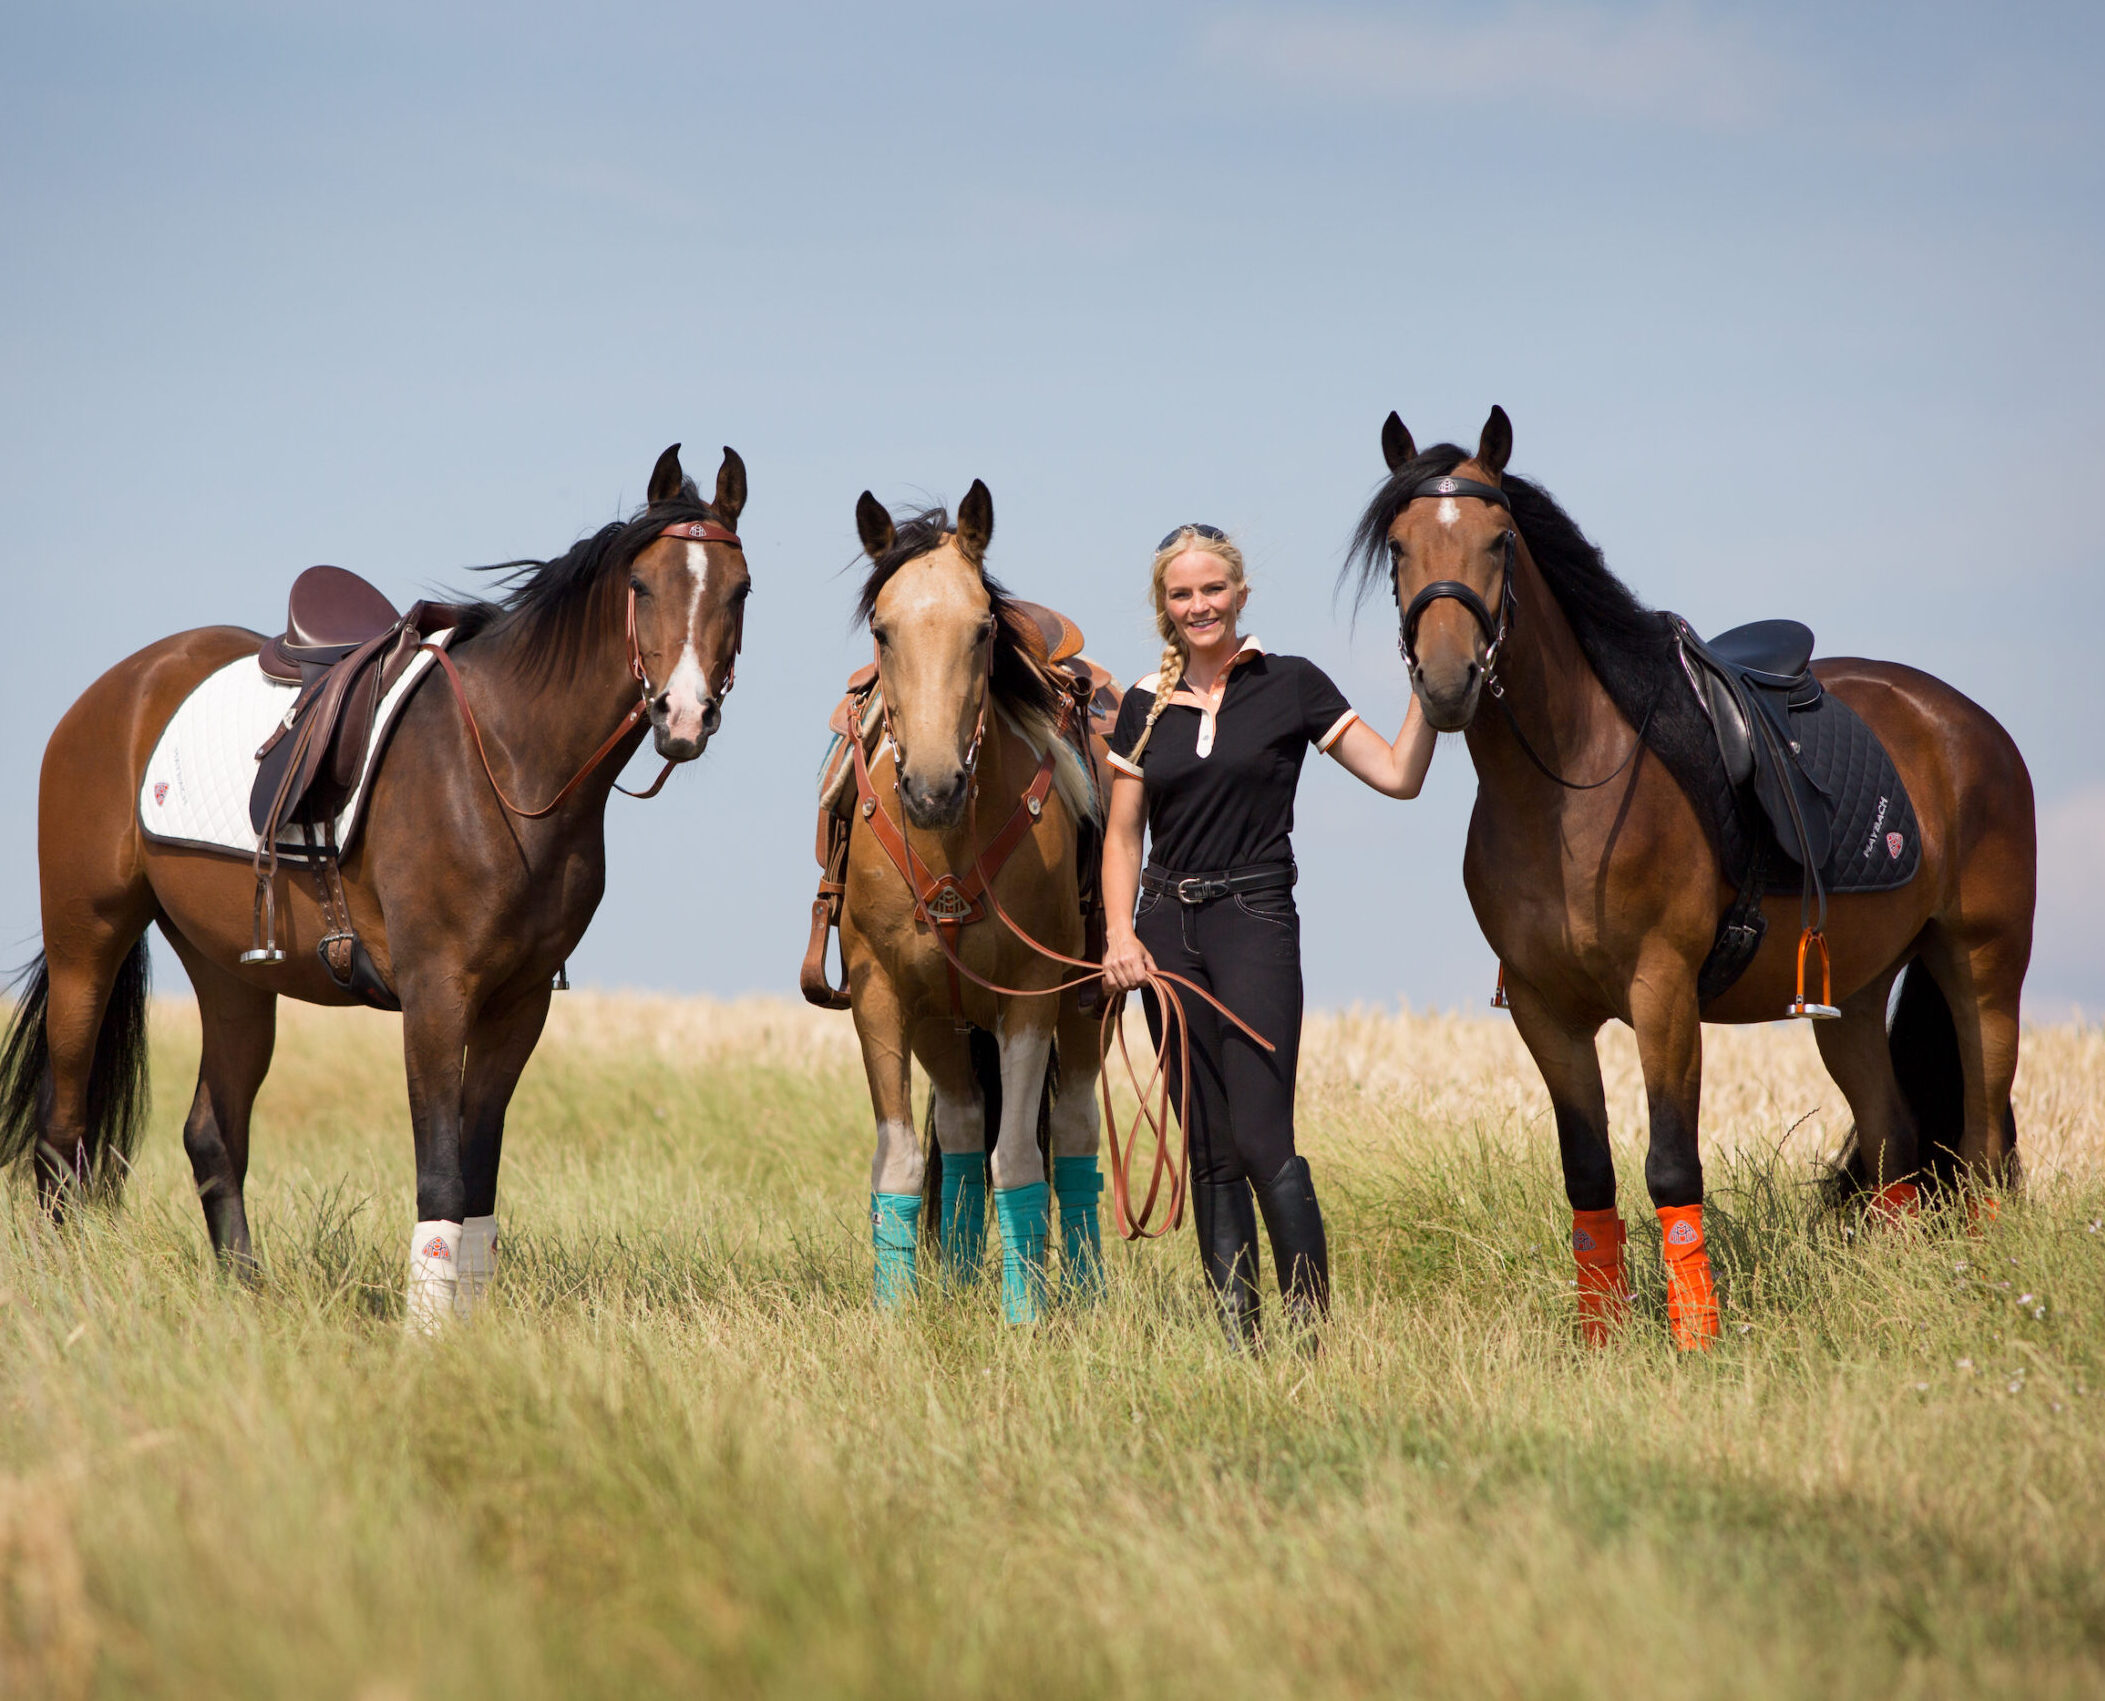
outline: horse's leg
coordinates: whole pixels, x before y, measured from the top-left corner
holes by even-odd
[[[1505,986],[1516,1027],[1543,1077],[1552,1103],[1565,1186],[1572,1211],[1571,1243],[1577,1268],[1577,1292],[1582,1338],[1588,1346],[1601,1347],[1626,1317],[1629,1288],[1625,1254],[1626,1228],[1615,1207],[1616,1186],[1604,1089],[1596,1045],[1599,1022],[1571,1019],[1555,1011],[1536,989],[1508,965]]]
[[[1701,1077],[1701,1031],[1692,965],[1676,955],[1657,950],[1640,958],[1629,991],[1631,1015],[1647,1090],[1649,1125],[1646,1176],[1648,1190],[1661,1222],[1669,1295],[1669,1323],[1676,1345],[1688,1351],[1707,1347],[1719,1333],[1718,1299],[1706,1247],[1702,1214],[1703,1182],[1698,1136]]]
[[[2019,1052],[2019,996],[2030,944],[2011,929],[1995,927],[1991,921],[1963,933],[1946,923],[1934,924],[1923,936],[1922,957],[1951,1012],[1965,1091],[1959,1156],[1976,1181],[2005,1186],[2015,1179],[2010,1140],[2011,1094]]]
[[[462,1163],[462,1118],[465,1053],[472,1021],[456,965],[433,963],[413,982],[402,985],[404,1052],[417,1170],[417,1221],[413,1230],[406,1297],[405,1326],[411,1334],[434,1334],[454,1317],[466,1192]]]
[[[255,1265],[244,1200],[252,1105],[270,1065],[274,1050],[277,995],[243,981],[215,965],[178,936],[171,937],[192,984],[200,1011],[202,1043],[196,1094],[184,1126],[184,1143],[214,1250],[225,1264],[252,1279]]]
[[[485,1007],[468,1038],[463,1092],[463,1216],[455,1295],[456,1315],[471,1317],[495,1277],[498,1236],[497,1189],[506,1111],[519,1078],[543,1031],[552,989],[540,982],[524,996],[499,1008]]]
[[[1048,999],[1006,999],[997,1022],[1003,1100],[1000,1127],[989,1164],[1003,1241],[1003,1299],[1005,1316],[1012,1323],[1031,1323],[1039,1317],[1044,1297],[1049,1191],[1037,1140],[1038,1117],[1053,1034],[1053,1013],[1045,1009]]]
[[[1891,1220],[1916,1214],[1919,1203],[1918,1185],[1910,1178],[1917,1166],[1916,1132],[1895,1072],[1885,1021],[1887,1003],[1898,965],[1840,1002],[1841,1019],[1812,1023],[1823,1064],[1849,1104],[1855,1127],[1856,1162],[1872,1194],[1872,1210]]]
[[[907,1022],[896,988],[873,968],[857,983],[853,1011],[877,1128],[871,1176],[871,1224],[876,1263],[875,1302],[883,1309],[901,1308],[912,1296],[917,1282],[916,1255],[925,1158],[915,1137],[911,1111],[911,1059]]]
[[[144,1032],[103,1034],[120,973],[144,974],[146,916],[106,916],[97,908],[68,916],[64,926],[46,925],[44,1037],[50,1084],[38,1123],[33,1165],[39,1202],[54,1219],[62,1217],[69,1191],[99,1182],[121,1186],[122,1173],[107,1166],[128,1160],[128,1151],[104,1152],[104,1144],[127,1145],[130,1131],[116,1127],[106,1108],[101,1127],[92,1114],[118,1080],[96,1081],[97,1062],[112,1078],[131,1072],[133,1051],[143,1054]],[[45,914],[54,913],[47,876]]]
[[[949,1022],[924,1024],[918,1053],[929,1075],[936,1139],[940,1152],[940,1222],[943,1264],[952,1281],[969,1284],[978,1281],[985,1250],[988,1170],[985,1103],[973,1063],[971,1037]]]
[[[1070,995],[1062,995],[1056,1029],[1059,1058],[1059,1087],[1050,1115],[1051,1146],[1061,1234],[1062,1280],[1072,1293],[1093,1302],[1103,1291],[1103,1269],[1098,1204],[1102,1183],[1099,1166],[1100,1116],[1097,1093],[1100,1025],[1097,1018],[1082,1014]]]

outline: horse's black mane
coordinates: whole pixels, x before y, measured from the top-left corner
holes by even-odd
[[[496,563],[472,570],[506,576],[502,594],[495,600],[475,599],[462,604],[455,643],[487,634],[513,637],[529,664],[555,675],[574,670],[591,626],[588,610],[596,594],[618,581],[638,554],[669,524],[720,519],[713,506],[702,499],[692,478],[685,478],[678,494],[639,509],[625,521],[612,522],[578,541],[561,556],[549,560],[525,559]]]
[[[1691,799],[1714,840],[1729,832],[1731,796],[1711,730],[1679,672],[1675,643],[1666,615],[1646,607],[1608,567],[1602,554],[1545,489],[1507,471],[1499,480],[1520,536],[1571,627],[1590,666],[1631,727],[1644,727],[1646,741]],[[1424,450],[1395,472],[1378,488],[1355,529],[1343,576],[1357,572],[1360,599],[1380,584],[1394,585],[1387,550],[1388,534],[1411,489],[1427,478],[1445,475],[1470,456],[1462,448],[1448,442]]]
[[[1028,621],[1012,612],[1012,602],[1005,590],[980,564],[980,578],[996,622],[991,684],[996,700],[1011,709],[1048,717],[1056,716],[1060,705],[1057,688],[1026,647],[1021,633]],[[855,604],[854,624],[867,624],[883,587],[908,563],[940,547],[955,528],[947,510],[939,504],[896,521],[893,545],[873,561]]]
[[[1675,662],[1671,636],[1663,615],[1646,607],[1608,567],[1603,556],[1545,489],[1508,472],[1499,479],[1521,538],[1571,626],[1591,666],[1632,726],[1641,725]],[[1361,599],[1376,586],[1393,584],[1387,550],[1387,536],[1411,489],[1428,478],[1445,475],[1470,456],[1461,447],[1447,442],[1427,448],[1392,474],[1375,493],[1356,528],[1345,571],[1357,569]]]

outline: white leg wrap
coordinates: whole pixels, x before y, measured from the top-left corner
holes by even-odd
[[[421,1221],[413,1232],[406,1302],[405,1328],[412,1335],[432,1335],[442,1329],[454,1317],[462,1234],[461,1224],[443,1221]]]
[[[498,1225],[496,1215],[467,1217],[461,1226],[454,1307],[456,1315],[465,1320],[474,1314],[494,1279],[497,1267]]]

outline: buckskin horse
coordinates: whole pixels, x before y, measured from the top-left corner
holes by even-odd
[[[1856,1121],[1841,1173],[1885,1216],[1915,1211],[1921,1184],[1961,1182],[1970,1197],[2017,1178],[2012,1090],[2034,907],[2035,823],[2030,777],[2012,739],[1984,710],[1939,680],[1900,664],[1838,657],[1807,666],[1812,634],[1788,621],[1737,630],[1749,642],[1728,668],[1677,618],[1644,608],[1543,489],[1506,472],[1512,426],[1494,407],[1473,455],[1449,443],[1420,452],[1394,413],[1381,432],[1388,473],[1357,527],[1353,551],[1363,590],[1385,580],[1398,601],[1401,652],[1431,724],[1465,733],[1479,782],[1463,868],[1468,898],[1500,963],[1504,998],[1550,1093],[1572,1221],[1583,1337],[1598,1346],[1620,1319],[1628,1286],[1595,1034],[1612,1017],[1635,1029],[1650,1111],[1645,1183],[1661,1220],[1672,1336],[1683,1349],[1705,1347],[1719,1332],[1717,1297],[1704,1239],[1698,1126],[1702,1024],[1816,1015],[1819,1051]],[[1754,795],[1771,816],[1834,809],[1833,899],[1769,832]],[[1839,793],[1872,771],[1893,776],[1863,792],[1865,818],[1849,820]],[[1808,776],[1815,736],[1847,742],[1846,758]],[[1808,947],[1827,965],[1827,991],[1807,993]],[[1748,728],[1766,751],[1746,784]],[[1710,682],[1744,674],[1726,698]]]
[[[874,638],[877,750],[870,755],[859,717],[845,727],[856,786],[839,917],[841,955],[876,1121],[871,1208],[878,1305],[902,1306],[915,1290],[925,1191],[941,1216],[934,1245],[963,1280],[974,1279],[984,1252],[987,1180],[1001,1228],[1003,1312],[1015,1324],[1035,1320],[1047,1296],[1048,1177],[1039,1141],[1041,1104],[1051,1094],[1046,1130],[1060,1215],[1063,1276],[1074,1291],[1092,1295],[1100,1282],[1096,1024],[1059,985],[1064,963],[1085,949],[1078,848],[1080,830],[1099,810],[1093,779],[1068,735],[1080,700],[1035,650],[1032,623],[984,569],[994,516],[989,491],[976,479],[956,515],[935,507],[899,522],[867,491],[857,505],[858,533],[871,564],[856,611]],[[918,1057],[929,1075],[940,1183],[914,1133],[909,1060]],[[998,1119],[989,1153],[988,1112]]]
[[[735,527],[747,495],[744,463],[727,447],[709,503],[682,472],[676,444],[658,459],[643,508],[548,561],[512,561],[501,601],[419,606],[398,618],[375,590],[337,569],[311,569],[295,587],[287,634],[269,641],[240,627],[206,627],[162,639],[109,670],[66,712],[46,747],[38,800],[43,941],[0,1057],[0,1162],[31,1161],[40,1198],[57,1215],[75,1193],[120,1194],[144,1101],[147,927],[157,921],[188,973],[200,1007],[203,1059],[183,1136],[213,1247],[237,1271],[255,1268],[244,1198],[252,1104],[272,1058],[277,998],[400,1008],[418,1178],[406,1321],[418,1331],[470,1310],[495,1273],[497,1181],[507,1103],[543,1028],[554,979],[581,937],[605,889],[604,810],[617,776],[648,728],[667,771],[706,748],[731,684],[750,579]],[[258,665],[307,680],[283,726],[305,709],[351,711],[371,670],[398,669],[439,642],[447,688],[413,690],[384,738],[355,840],[315,855],[313,808],[305,813],[307,879],[295,879],[272,831],[253,859],[157,838],[142,826],[143,775],[177,709],[214,676],[253,693]],[[324,832],[332,826],[330,726],[295,738],[293,770],[318,784]],[[291,778],[277,786],[268,826],[279,828]],[[368,753],[353,737],[347,766],[355,780]]]

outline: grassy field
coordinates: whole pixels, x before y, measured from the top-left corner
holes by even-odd
[[[1541,1087],[1502,1020],[1348,1015],[1311,1022],[1302,1131],[1331,1215],[1339,1302],[1326,1356],[1235,1361],[1217,1346],[1186,1241],[1112,1252],[1108,1303],[1023,1333],[1002,1328],[993,1293],[934,1293],[901,1318],[871,1313],[866,1218],[868,1115],[846,1019],[785,1007],[570,995],[521,1088],[508,1145],[501,1301],[473,1327],[432,1345],[403,1340],[399,1289],[414,1201],[395,1021],[289,1009],[259,1120],[250,1198],[266,1279],[250,1294],[212,1270],[178,1135],[197,1045],[187,1004],[155,1008],[156,1112],[127,1205],[53,1231],[16,1190],[0,1216],[0,1695],[806,1695],[1493,1696],[2100,1695],[2105,1677],[2105,1032],[2063,1026],[2028,1035],[2017,1105],[2031,1186],[1979,1239],[1942,1217],[1894,1234],[1821,1213],[1812,1183],[1847,1121],[1803,1030],[1710,1031],[1706,1101],[1713,1246],[1727,1298],[1725,1343],[1697,1362],[1667,1349],[1655,1227],[1641,1203],[1635,1054],[1619,1031],[1606,1047],[1641,1301],[1628,1338],[1600,1355],[1574,1346],[1565,1214]]]

